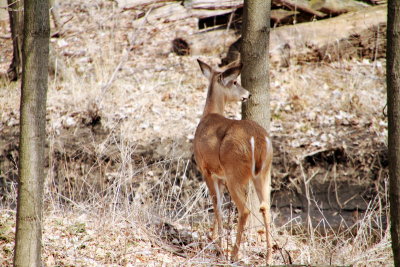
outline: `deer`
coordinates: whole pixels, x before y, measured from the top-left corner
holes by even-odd
[[[270,205],[271,177],[271,169],[273,153],[272,142],[266,130],[257,123],[251,120],[235,120],[224,117],[224,106],[229,102],[247,101],[252,95],[238,83],[237,79],[241,72],[242,63],[229,67],[224,71],[218,71],[199,59],[197,59],[202,73],[209,81],[207,96],[204,110],[194,136],[193,144],[195,161],[205,181],[212,201],[214,213],[214,219],[212,237],[215,240],[219,239],[220,246],[223,229],[221,204],[222,198],[221,194],[223,189],[227,189],[238,210],[238,221],[236,238],[231,256],[232,261],[238,261],[238,255],[242,236],[250,211],[246,205],[248,188],[250,180],[253,182],[260,204],[259,210],[262,215],[265,227],[267,249],[266,254],[267,265],[272,263],[272,251]]]

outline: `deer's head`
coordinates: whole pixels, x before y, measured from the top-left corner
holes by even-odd
[[[241,72],[242,64],[230,67],[223,71],[217,71],[202,61],[198,59],[199,66],[203,74],[209,81],[209,91],[211,90],[219,95],[222,95],[225,101],[233,102],[238,101],[245,101],[252,95],[246,89],[241,86],[237,79]]]

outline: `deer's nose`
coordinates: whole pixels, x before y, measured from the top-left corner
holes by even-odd
[[[249,98],[251,94],[246,89],[241,96],[241,98],[242,102],[246,102]]]

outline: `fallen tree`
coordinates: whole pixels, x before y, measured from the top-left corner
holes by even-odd
[[[385,50],[386,10],[386,6],[376,6],[356,12],[342,15],[328,20],[323,20],[286,26],[275,28],[271,31],[270,38],[270,54],[272,63],[278,63],[284,66],[287,65],[290,59],[294,59],[298,62],[321,61],[321,60],[332,61],[357,57],[369,58],[372,60],[385,56]],[[226,57],[222,59],[222,65],[228,64],[239,59],[240,53],[240,38],[230,45]],[[209,39],[204,35],[205,40]],[[198,47],[202,45],[197,44]]]
[[[346,14],[330,19],[279,27],[272,29],[270,36],[270,49],[271,63],[287,66],[293,60],[299,63],[303,62],[318,61],[335,61],[341,59],[347,59],[357,57],[369,58],[372,60],[385,56],[385,51],[386,9],[386,5],[369,8],[356,12]],[[222,61],[222,66],[238,60],[240,56],[240,39],[235,38],[234,30],[225,30],[206,31],[186,36],[181,36],[173,41],[176,43],[185,43],[184,52],[175,50],[176,46],[173,47],[174,51],[181,55],[188,54],[200,55],[205,54],[211,54],[218,55],[222,54],[225,47],[230,47]]]
[[[271,55],[274,61],[281,61],[280,56],[282,47],[289,46],[291,53],[297,55],[298,61],[321,60],[335,61],[339,59],[360,56],[368,56],[372,59],[384,56],[385,46],[385,35],[387,13],[386,6],[378,6],[346,14],[327,20],[323,20],[276,28],[271,33],[270,39]]]

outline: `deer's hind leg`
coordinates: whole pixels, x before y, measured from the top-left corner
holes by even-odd
[[[248,188],[248,183],[243,184],[235,182],[239,180],[237,180],[232,177],[227,176],[227,187],[231,197],[235,204],[237,208],[238,212],[238,221],[237,232],[234,247],[232,253],[232,261],[238,261],[238,254],[245,226],[250,212],[246,205],[247,196]]]
[[[211,177],[213,176],[209,173],[205,174],[204,175],[204,179],[208,188],[210,196],[212,200],[213,207],[214,213],[214,218],[212,235],[212,239],[217,242],[221,249],[221,247],[222,243],[221,238],[223,234],[222,213],[221,208],[222,203],[221,194],[222,189],[223,189],[220,182],[217,178]]]
[[[271,226],[270,200],[271,184],[271,164],[264,169],[258,176],[253,178],[252,180],[258,196],[260,203],[260,207],[259,211],[260,211],[263,217],[264,222],[266,231],[266,235],[267,251],[266,258],[267,264],[271,264],[272,260],[272,249]]]

